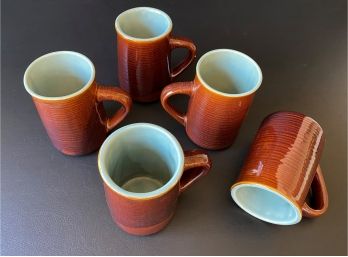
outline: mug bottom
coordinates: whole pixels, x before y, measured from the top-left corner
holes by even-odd
[[[190,140],[195,144],[202,148],[209,150],[223,150],[228,148],[232,146],[234,142],[234,138],[232,142],[224,142],[223,144],[217,143],[213,144],[209,144],[202,142],[198,139],[197,139],[193,136],[189,134],[187,130],[186,129],[186,133]]]
[[[60,149],[56,148],[58,151],[65,155],[70,156],[82,156],[94,153],[95,152],[100,148],[98,147],[96,147],[96,148],[88,150],[89,151],[72,151],[64,149]]]
[[[172,213],[168,218],[161,222],[157,224],[151,226],[145,227],[130,227],[122,224],[118,222],[114,219],[114,221],[121,229],[129,234],[134,235],[140,236],[144,236],[154,234],[160,231],[166,227],[173,217],[174,215],[174,213]]]
[[[81,156],[90,154],[97,151],[101,146],[106,137],[107,136],[101,136],[103,137],[98,137],[93,143],[93,144],[83,147],[79,147],[73,146],[75,147],[69,146],[71,147],[66,146],[62,146],[53,139],[53,141],[50,137],[51,141],[51,142],[55,149],[62,153],[62,154],[70,156]]]
[[[83,151],[78,151],[64,148],[62,149],[57,148],[59,147],[54,146],[56,150],[57,150],[61,153],[68,156],[82,156],[90,154],[95,152],[101,147],[99,146]]]
[[[158,91],[150,94],[144,95],[135,95],[125,89],[130,95],[133,101],[141,103],[148,103],[155,102],[160,100],[160,97],[161,91]]]

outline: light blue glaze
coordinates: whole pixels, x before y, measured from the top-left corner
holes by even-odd
[[[176,184],[182,175],[184,158],[182,148],[174,136],[162,127],[153,124],[145,123],[135,123],[121,128],[112,133],[105,141],[100,150],[98,160],[99,171],[104,182],[115,191],[123,195],[138,198],[147,198],[162,194],[166,192]],[[140,172],[143,177],[154,178],[159,181],[164,181],[163,186],[153,191],[141,193],[128,191],[122,188],[131,178],[136,178]]]
[[[245,211],[254,216],[264,221],[275,224],[282,225],[290,225],[298,223],[302,219],[302,214],[295,204],[282,195],[275,191],[261,185],[248,183],[249,184],[241,184],[236,186],[232,188],[231,193],[232,197],[237,204]]]
[[[247,94],[250,94],[255,91],[261,85],[262,79],[262,75],[261,70],[255,61],[248,56],[236,50],[224,49],[217,49],[204,54],[197,63],[197,73],[199,77],[205,85],[218,93],[224,94],[228,96]]]
[[[89,87],[94,80],[95,72],[92,62],[85,56],[76,52],[66,51],[59,51],[57,52],[53,52],[40,57],[31,63],[27,69],[24,76],[24,84],[27,90],[31,95],[36,97],[50,100],[67,98]]]
[[[146,7],[136,7],[128,10],[120,14],[117,18],[115,22],[116,30],[124,36],[128,38],[135,39],[152,39],[160,36],[170,32],[172,25],[171,20],[167,14],[160,10],[154,8]]]

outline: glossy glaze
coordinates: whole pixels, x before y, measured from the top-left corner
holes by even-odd
[[[166,85],[175,77],[183,71],[194,59],[196,52],[196,47],[190,39],[174,37],[171,36],[171,22],[169,19],[170,25],[167,30],[157,37],[144,39],[130,36],[124,33],[120,32],[121,28],[116,25],[117,39],[118,73],[120,85],[123,89],[130,93],[133,100],[141,102],[149,102],[158,100],[162,89]],[[188,54],[181,64],[174,68],[171,67],[171,51],[176,48],[184,48],[188,49]],[[158,12],[160,11],[152,8],[141,7],[128,10],[130,12],[142,9],[151,15],[152,11]],[[119,16],[126,14],[127,11]]]
[[[207,174],[211,166],[211,161],[205,153],[199,150],[188,151],[183,154],[180,146],[175,140],[173,144],[178,144],[178,149],[182,156],[179,161],[178,168],[167,183],[157,190],[144,193],[134,193],[123,189],[121,184],[119,184],[114,179],[110,180],[110,173],[114,169],[108,165],[110,160],[108,156],[115,156],[112,151],[118,151],[119,147],[111,148],[121,139],[126,137],[125,130],[128,129],[142,126],[146,128],[153,128],[157,129],[157,133],[161,133],[163,129],[158,130],[159,127],[151,124],[143,124],[134,124],[123,127],[110,136],[103,145],[99,154],[98,160],[99,170],[104,183],[105,194],[107,203],[114,221],[120,228],[128,233],[136,235],[148,235],[158,232],[166,226],[174,215],[177,199],[180,194],[201,177]],[[175,161],[175,153],[171,153],[169,159]],[[118,132],[120,136],[113,141],[112,137],[116,137]],[[134,136],[130,142],[134,142]],[[157,144],[150,147],[158,147]],[[142,132],[137,130],[137,134]],[[136,158],[139,162],[141,158]],[[131,132],[130,135],[136,132]],[[123,161],[119,160],[120,164]]]
[[[123,120],[129,111],[131,106],[131,100],[127,93],[120,89],[113,87],[98,86],[94,83],[91,87],[83,93],[70,99],[62,100],[44,100],[34,97],[32,98],[39,114],[42,122],[54,146],[63,153],[69,155],[81,155],[90,153],[97,150],[101,145],[110,130]],[[102,102],[107,100],[120,102],[123,106],[113,117],[109,118],[106,116]]]
[[[117,193],[104,183],[105,196],[112,217],[114,221],[121,229],[130,234],[137,235],[146,235],[155,233],[163,229],[170,221],[174,214],[177,200],[179,193],[179,186],[177,185],[164,194],[158,197],[150,199],[133,199],[125,197]]]
[[[178,195],[185,190],[200,177],[206,175],[211,166],[211,162],[207,155],[199,151],[198,150],[185,152],[185,156],[184,172],[181,180],[170,189],[164,193],[155,197],[144,199],[134,199],[125,197],[112,190],[108,185],[104,183],[105,194],[107,203],[114,221],[121,229],[130,234],[139,235],[147,235],[159,232],[161,230],[169,223],[174,214]]]
[[[255,95],[256,89],[243,94],[228,94],[220,92],[211,88],[204,82],[199,74],[199,64],[197,64],[197,70],[195,79],[191,82],[179,82],[169,85],[163,89],[161,96],[162,107],[174,118],[184,126],[185,126],[187,134],[192,141],[203,148],[215,150],[228,147],[232,144],[236,137],[240,127],[247,113]],[[179,113],[176,108],[169,103],[169,98],[177,94],[184,94],[190,96],[187,113]],[[199,62],[206,58],[203,56]]]
[[[324,141],[323,131],[319,124],[311,118],[299,113],[291,112],[277,112],[269,116],[263,121],[255,138],[242,168],[239,178],[232,188],[242,184],[252,184],[261,185],[281,194],[297,207],[302,214],[307,217],[315,217],[324,213],[328,206],[328,195],[322,173],[319,164],[320,157],[323,149]],[[305,202],[311,187],[314,199],[312,208]]]
[[[94,67],[88,58],[78,53],[66,51],[60,51],[47,54],[35,60],[28,68],[25,74],[24,79],[25,88],[31,96],[44,126],[53,145],[61,152],[68,155],[83,155],[94,151],[98,149],[106,137],[108,132],[124,119],[131,107],[131,99],[127,93],[120,88],[100,86],[94,81]],[[107,100],[114,101],[121,103],[122,107],[110,118],[106,116],[102,103]],[[78,80],[82,75],[88,78],[84,83]]]

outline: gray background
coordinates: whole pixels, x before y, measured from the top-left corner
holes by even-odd
[[[347,54],[346,1],[283,1],[275,0],[217,1],[115,1],[67,0],[63,1],[43,0],[29,1],[7,0],[2,2],[2,24],[1,139],[1,254],[73,255],[78,254],[95,255],[186,254],[190,255],[279,254],[347,254],[347,157],[346,146]],[[114,225],[105,202],[102,185],[97,169],[97,153],[82,157],[70,157],[62,155],[53,148],[40,121],[31,99],[24,89],[22,79],[26,67],[34,59],[48,52],[59,50],[74,50],[86,55],[95,63],[98,82],[117,85],[114,20],[121,11],[136,6],[152,6],[162,9],[170,15],[174,23],[174,34],[192,38],[198,46],[198,57],[209,50],[219,48],[232,48],[246,53],[256,60],[262,68],[264,80],[235,144],[227,150],[210,152],[214,165],[211,173],[183,194],[178,203],[176,215],[167,228],[156,235],[145,237],[138,237],[127,235]],[[251,217],[236,206],[230,197],[229,188],[238,173],[253,137],[262,119],[268,114],[278,110],[289,110],[302,112],[316,119],[325,130],[327,139],[321,162],[330,197],[329,211],[319,219],[304,219],[300,224],[286,227],[268,224]],[[151,122],[165,127],[178,138],[184,149],[197,148],[186,136],[182,127],[166,114],[158,103],[144,105],[135,104],[129,116],[120,126],[136,122]],[[193,65],[180,76],[177,80],[190,80],[194,77],[196,60]],[[184,106],[187,99],[178,97],[175,101],[177,105]],[[174,54],[176,62],[185,51],[179,51]],[[112,112],[116,107],[107,103],[108,112]]]

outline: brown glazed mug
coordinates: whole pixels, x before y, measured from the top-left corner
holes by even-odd
[[[256,91],[261,84],[262,78],[262,74],[260,69],[256,62],[246,55],[238,51],[226,49],[217,49],[209,52],[203,55],[199,60],[196,67],[196,76],[193,82],[179,82],[168,85],[163,90],[161,96],[161,102],[164,109],[174,118],[186,128],[186,132],[189,138],[195,143],[201,147],[214,150],[221,149],[228,147],[232,144],[235,138],[251,104]],[[181,113],[172,106],[168,101],[170,97],[177,94],[184,94],[190,97],[187,113]]]
[[[194,59],[196,52],[196,48],[192,41],[186,38],[172,37],[172,22],[169,16],[162,11],[154,8],[146,7],[138,7],[126,11],[120,14],[115,21],[115,25],[117,37],[118,74],[120,86],[128,92],[129,92],[133,100],[141,102],[149,102],[158,100],[162,89],[166,85],[175,77],[181,73]],[[171,51],[176,48],[188,48],[188,53],[185,59],[175,68],[171,68]]]
[[[277,112],[267,117],[261,125],[237,181],[231,188],[231,195],[235,202],[246,212],[264,221],[281,225],[289,225],[299,223],[303,217],[316,217],[324,213],[328,207],[328,195],[319,162],[324,143],[323,129],[314,119],[299,113],[291,112]]]
[[[95,69],[93,63],[85,56],[79,53],[68,51],[59,51],[47,54],[40,57],[31,63],[26,70],[24,76],[24,82],[25,88],[32,98],[44,126],[54,146],[63,153],[69,155],[83,155],[94,151],[98,149],[106,137],[108,132],[123,120],[131,108],[131,99],[128,94],[121,89],[114,87],[107,87],[98,85],[95,80]],[[123,105],[111,118],[107,117],[103,107],[102,102],[107,100],[115,101]]]
[[[114,221],[122,230],[135,235],[146,235],[156,233],[165,227],[173,217],[178,196],[194,182],[210,171],[211,161],[206,154],[198,150],[189,151],[184,153],[179,143],[173,135],[162,127],[153,124],[143,123],[135,123],[121,128],[112,133],[105,141],[99,151],[98,164],[101,177],[103,181],[106,199],[109,208]]]

